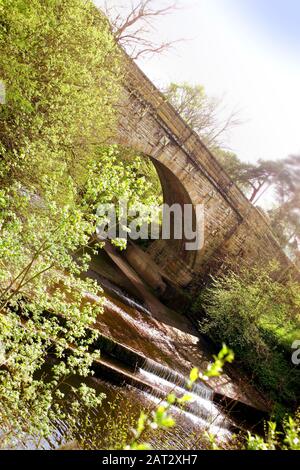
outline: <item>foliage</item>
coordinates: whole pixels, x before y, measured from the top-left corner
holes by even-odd
[[[256,204],[268,191],[272,190],[274,195],[274,200],[273,207],[267,211],[270,220],[270,224],[278,240],[282,247],[293,260],[297,261],[299,257],[300,223],[300,202],[299,198],[300,190],[300,157],[296,155],[286,158],[278,160],[260,160],[256,163],[246,163],[241,161],[236,155],[231,152],[227,152],[221,149],[215,149],[214,152],[216,157],[234,181],[244,192],[252,203]]]
[[[270,421],[268,424],[267,429],[266,438],[257,435],[253,436],[249,431],[246,440],[246,450],[300,450],[300,413],[298,409],[294,417],[288,416],[284,418],[282,425],[282,431],[278,430],[277,423]]]
[[[276,204],[268,213],[271,220],[271,225],[282,247],[284,247],[295,262],[300,261],[300,252],[299,248],[300,244],[300,156],[294,155],[283,160],[281,173],[278,175],[275,186],[276,196]]]
[[[97,213],[98,204],[115,203],[121,198],[127,198],[132,205],[152,201],[148,182],[139,173],[142,163],[138,157],[127,163],[121,159],[121,149],[106,144],[114,130],[122,74],[120,53],[105,17],[96,9],[91,1],[75,0],[32,0],[0,0],[0,77],[6,84],[6,103],[0,106],[0,333],[2,360],[0,375],[0,394],[2,405],[0,414],[1,446],[15,445],[27,434],[42,437],[50,433],[53,419],[63,414],[62,405],[64,397],[62,386],[66,377],[73,374],[88,376],[94,355],[87,352],[95,336],[87,333],[86,328],[94,323],[102,310],[102,302],[87,301],[86,292],[99,294],[100,289],[92,280],[81,280],[80,274],[87,269],[91,254],[102,246],[94,243],[95,228],[104,220]],[[44,381],[41,376],[50,351],[57,361]],[[74,401],[74,406],[79,408],[82,401],[94,404],[93,393],[85,391],[84,396]]]
[[[253,373],[261,387],[274,399],[292,403],[296,403],[300,379],[299,371],[291,362],[291,348],[293,340],[299,338],[300,324],[300,291],[298,283],[291,281],[283,283],[275,279],[276,265],[272,264],[265,268],[244,269],[238,274],[231,272],[222,277],[212,280],[212,284],[199,297],[193,308],[195,312],[203,311],[205,317],[199,322],[201,331],[207,334],[216,342],[225,340],[235,351],[237,359],[245,367]]]
[[[137,155],[132,149],[128,148],[122,148],[120,151],[120,158],[131,171],[132,165],[136,171],[136,177],[141,179],[144,184],[144,193],[143,198],[147,204],[151,205],[152,204],[161,205],[163,202],[163,198],[161,185],[160,180],[154,165],[151,160],[147,157],[142,155]]]
[[[170,83],[163,91],[167,99],[173,106],[187,124],[199,135],[207,146],[211,149],[219,148],[223,135],[227,133],[230,129],[238,124],[236,113],[232,111],[223,121],[220,117],[222,113],[220,100],[208,97],[203,86],[199,85],[191,85],[185,82],[183,83]]]
[[[1,339],[5,349],[5,369],[0,372],[1,383],[0,392],[5,404],[2,409],[2,420],[17,429],[24,426],[32,432],[41,426],[40,433],[50,429],[51,401],[55,399],[55,393],[51,395],[51,386],[54,391],[66,375],[75,373],[87,376],[93,356],[85,352],[94,337],[86,337],[86,326],[94,323],[101,310],[101,303],[92,304],[84,298],[87,291],[98,294],[100,288],[90,280],[83,281],[77,276],[87,269],[91,253],[99,246],[90,243],[99,221],[95,213],[99,202],[110,202],[121,194],[133,195],[133,201],[143,192],[144,186],[140,181],[140,187],[135,172],[130,175],[122,163],[115,164],[118,154],[116,150],[109,148],[102,152],[102,172],[96,177],[92,166],[85,191],[76,205],[59,205],[55,200],[56,190],[55,181],[51,181],[42,199],[25,191],[17,184],[1,192],[0,287],[1,329]],[[63,363],[53,368],[58,371],[54,379],[47,385],[33,377],[44,364],[49,348]],[[66,192],[76,193],[70,180],[65,186]],[[79,347],[69,355],[69,344]],[[64,319],[63,324],[57,320],[61,315]],[[50,316],[44,312],[51,312]]]
[[[40,439],[50,434],[53,420],[65,418],[63,383],[68,375],[88,376],[93,359],[99,353],[89,354],[89,348],[94,339],[92,334],[87,335],[87,327],[93,325],[101,312],[102,302],[87,301],[86,293],[99,294],[99,287],[91,280],[82,280],[79,275],[87,269],[91,253],[102,246],[93,243],[96,228],[103,220],[97,214],[98,205],[113,202],[125,197],[133,207],[143,202],[151,205],[161,197],[158,189],[153,196],[150,183],[146,178],[149,168],[138,156],[127,162],[123,156],[124,150],[107,144],[114,130],[122,73],[119,52],[107,21],[90,0],[0,0],[0,77],[6,85],[6,104],[0,106],[0,335],[1,346],[0,393],[2,406],[0,411],[1,447],[16,446],[29,435]],[[299,304],[299,292],[291,283],[292,302],[284,302],[285,290],[275,289],[272,295],[280,298],[280,309],[274,302],[274,322],[269,323],[269,316],[263,315],[260,321],[255,309],[257,351],[264,360],[261,364],[266,367],[265,345],[285,346],[286,328],[294,322],[290,309]],[[151,417],[141,415],[131,448],[136,448],[147,427],[165,428],[174,424],[167,410],[184,399],[169,395],[166,405],[162,404]],[[74,416],[79,415],[82,404],[92,408],[100,405],[103,398],[82,384],[74,393],[72,408]],[[232,355],[223,349],[223,353],[215,358],[215,363],[202,379],[219,374],[225,361],[229,361]],[[247,321],[240,306],[241,325],[247,333],[247,344],[251,344]],[[49,352],[56,360],[45,377],[44,372]],[[248,285],[239,287],[238,293],[246,296]],[[278,336],[278,317],[284,333]],[[263,305],[265,311],[271,297],[269,293]],[[232,297],[224,307],[227,315]],[[225,329],[225,336],[232,340],[231,332]],[[253,286],[253,299],[258,288]],[[191,380],[197,376],[194,370]]]
[[[252,434],[248,431],[246,434],[243,432],[237,436],[234,435],[229,438],[228,447],[231,450],[265,451],[273,451],[278,450],[282,451],[293,450],[300,450],[300,415],[298,410],[293,417],[291,416],[285,415],[283,419],[278,422],[272,421],[265,423],[265,435],[256,435]],[[210,450],[223,450],[217,442],[215,436],[210,434],[206,436],[208,439]]]
[[[203,381],[207,381],[211,378],[220,376],[223,372],[223,368],[226,363],[232,363],[234,359],[234,355],[233,351],[228,348],[224,343],[222,348],[217,355],[213,355],[214,361],[212,364],[209,364],[205,373],[200,372],[197,368],[192,369],[190,373],[190,385],[196,382],[197,378]]]
[[[267,211],[271,226],[281,246],[294,261],[299,260],[300,219],[300,202],[299,198],[300,190],[300,156],[292,156],[278,160],[260,160],[256,163],[248,163],[242,162],[234,153],[215,148],[214,154],[233,180],[244,192],[252,203],[256,204],[268,191],[272,191],[274,195],[274,200],[273,207]]]
[[[246,195],[250,188],[248,181],[243,176],[248,167],[248,164],[243,163],[234,152],[224,150],[220,147],[216,147],[213,152],[218,161],[232,179]]]
[[[132,221],[137,227],[141,226],[144,222],[149,223],[155,215],[155,209],[161,200],[160,195],[153,190],[158,184],[157,175],[153,167],[153,176],[146,176],[146,171],[153,163],[148,164],[142,157],[132,155],[128,158],[128,150],[114,146],[111,146],[101,150],[99,157],[97,162],[96,158],[89,171],[89,178],[85,185],[85,193],[82,200],[87,199],[87,207],[89,208],[103,205],[104,209],[106,204],[114,203],[115,215],[115,220],[111,221],[108,216],[98,211],[99,219],[99,225],[105,230],[109,221],[112,229],[114,222],[114,227],[118,236],[110,241],[121,249],[126,248],[126,238],[122,238],[123,233],[130,235]]]
[[[43,181],[43,176],[54,176],[61,183],[61,194],[65,198],[64,185],[65,179],[70,177],[80,188],[85,176],[87,163],[93,160],[93,149],[111,135],[115,118],[114,105],[118,97],[119,90],[120,68],[117,50],[106,20],[95,9],[92,2],[79,0],[61,2],[57,0],[34,0],[30,3],[23,0],[1,0],[1,19],[0,40],[1,48],[0,75],[6,85],[6,104],[0,107],[0,121],[1,161],[0,177],[4,185],[9,184],[16,179],[29,189],[33,185],[39,188],[39,194],[47,190],[47,181]]]
[[[86,335],[86,327],[93,324],[101,311],[101,301],[92,304],[86,297],[86,292],[99,293],[99,287],[91,280],[81,280],[79,274],[87,269],[90,253],[99,247],[91,242],[98,224],[97,207],[99,203],[115,200],[126,192],[136,200],[141,193],[142,182],[136,178],[136,172],[116,163],[120,153],[115,147],[103,146],[112,133],[115,121],[115,105],[118,99],[121,74],[118,51],[106,20],[95,8],[92,2],[79,0],[16,1],[1,0],[0,44],[1,48],[0,75],[6,85],[6,103],[0,107],[0,312],[0,338],[2,346],[2,365],[0,373],[0,393],[2,405],[0,414],[1,446],[15,445],[26,434],[42,437],[50,433],[53,415],[60,416],[63,396],[61,387],[66,376],[74,374],[87,376],[94,355],[87,352],[94,335]],[[57,359],[47,381],[41,379],[41,372],[45,365],[49,351]],[[94,403],[91,393],[85,392],[83,397],[73,403],[77,406],[83,401]]]

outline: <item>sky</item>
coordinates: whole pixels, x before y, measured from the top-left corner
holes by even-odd
[[[227,113],[238,109],[241,125],[233,129],[225,140],[226,147],[237,153],[242,160],[254,162],[259,159],[278,159],[294,153],[300,153],[300,0],[179,0],[181,8],[171,14],[160,19],[154,25],[153,37],[158,41],[184,39],[171,50],[163,54],[140,60],[139,64],[150,79],[160,87],[170,82],[187,82],[204,85],[208,95],[222,98]],[[131,0],[108,0],[109,4],[117,3],[129,6]],[[157,6],[165,5],[168,0],[154,0]],[[99,5],[103,0],[95,0]]]

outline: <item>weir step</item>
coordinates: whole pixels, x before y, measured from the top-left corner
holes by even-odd
[[[147,382],[138,375],[138,370],[144,368],[146,363],[152,362],[158,374],[161,369],[166,369],[164,366],[154,361],[150,361],[143,355],[137,351],[121,344],[110,338],[100,334],[93,345],[93,348],[100,349],[102,358],[93,362],[93,369],[97,377],[101,378],[105,378],[119,385],[130,385],[143,391],[153,394],[161,399],[166,398],[166,393],[159,387]],[[238,427],[243,429],[243,423],[247,421],[247,424],[258,430],[262,429],[263,423],[268,417],[267,411],[258,409],[239,400],[214,391],[206,382],[204,386],[211,393],[211,401],[227,413],[232,421],[232,428]],[[169,378],[174,383],[183,386],[184,376],[168,369]]]

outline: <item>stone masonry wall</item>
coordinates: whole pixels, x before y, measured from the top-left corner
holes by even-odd
[[[153,243],[149,250],[152,259],[160,266],[162,274],[173,283],[181,287],[191,284],[197,285],[201,279],[209,273],[218,271],[225,262],[242,261],[248,264],[275,258],[279,260],[283,271],[294,269],[275,239],[265,217],[250,203],[199,138],[185,123],[178,114],[151,82],[133,62],[128,59],[117,139],[118,143],[132,148],[151,158],[157,168],[162,184],[165,201],[169,203],[180,203],[205,204],[205,241],[203,249],[193,252],[186,252],[183,244],[175,240],[160,240]]]

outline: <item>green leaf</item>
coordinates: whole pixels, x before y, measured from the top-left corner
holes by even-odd
[[[193,383],[198,379],[199,375],[199,369],[195,367],[195,368],[192,369],[190,373],[190,381]]]

